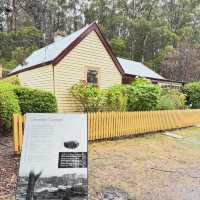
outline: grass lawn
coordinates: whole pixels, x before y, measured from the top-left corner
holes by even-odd
[[[176,131],[174,132],[178,135],[182,135],[184,139],[178,139],[160,134],[149,135],[142,137],[108,142],[94,143],[89,146],[89,174],[90,178],[89,183],[90,192],[92,195],[92,199],[96,199],[95,191],[100,191],[107,186],[113,186],[121,189],[129,194],[130,199],[145,200],[200,200],[200,128],[193,127]]]

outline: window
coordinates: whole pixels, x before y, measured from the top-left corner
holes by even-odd
[[[98,85],[98,71],[96,70],[87,70],[87,83],[92,83],[90,84]]]

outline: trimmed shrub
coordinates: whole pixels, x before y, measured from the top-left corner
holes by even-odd
[[[16,87],[13,89],[19,100],[19,104],[22,114],[29,113],[50,113],[57,112],[57,105],[55,96],[51,93],[46,91],[35,89],[20,87]]]
[[[126,111],[127,105],[127,88],[124,86],[120,85],[116,85],[111,87],[106,90],[105,98],[106,106],[106,110],[111,111]]]
[[[54,95],[49,92],[34,89],[19,87],[18,85],[12,84],[4,80],[5,81],[0,81],[0,133],[5,135],[10,133],[11,129],[12,121],[12,117],[13,113],[17,113],[21,111],[23,115],[24,114],[28,112],[37,113],[42,113],[56,112],[57,110],[56,97],[55,99]]]
[[[158,109],[161,110],[166,110],[181,109],[185,109],[186,107],[186,95],[185,95],[179,91],[175,89],[163,89],[161,95],[160,100],[158,105]]]
[[[159,101],[161,91],[159,86],[151,83],[151,81],[142,78],[138,78],[133,82],[131,86],[128,87],[128,98],[127,105],[128,111],[145,111],[152,110],[156,109],[157,106]]]
[[[200,82],[191,82],[193,83],[189,83],[184,86],[184,93],[186,94],[187,98],[187,104],[192,106],[192,108],[200,108]]]
[[[95,112],[100,111],[104,108],[105,102],[105,92],[99,88],[91,84],[88,84],[84,82],[80,82],[80,83],[74,85],[71,89],[71,93],[74,98],[78,100],[82,107],[84,112]]]
[[[2,91],[0,87],[0,134],[7,135],[10,133],[11,133],[12,121],[13,113],[18,113],[20,112],[20,108],[18,102],[18,100],[15,94],[11,91]]]

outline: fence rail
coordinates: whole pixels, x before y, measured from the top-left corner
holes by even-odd
[[[92,113],[88,113],[88,137],[90,141],[105,139],[109,139],[118,137],[134,135],[167,130],[180,128],[192,126],[200,123],[200,109],[195,110],[184,110],[162,111],[157,111],[135,112],[106,112]],[[14,149],[15,153],[20,153],[22,144],[23,132],[24,117],[18,114],[14,114],[13,119]]]

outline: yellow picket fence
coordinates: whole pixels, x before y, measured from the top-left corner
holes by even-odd
[[[19,114],[13,114],[13,138],[14,150],[15,154],[19,154],[21,151],[23,140],[23,131],[25,119],[25,117]]]
[[[200,123],[200,109],[195,110],[183,110],[161,111],[157,111],[135,112],[108,112],[88,113],[88,137],[90,141],[114,138],[147,133],[168,130],[186,127],[192,126]],[[14,114],[13,121],[14,145],[14,149],[16,153],[20,153],[21,149],[23,134],[23,129],[24,117],[18,114]]]
[[[188,127],[200,123],[200,110],[175,110],[171,111],[158,111],[136,112],[118,112],[88,113],[88,128],[89,140],[95,140],[113,138],[117,137],[128,136],[136,134],[143,134],[145,133],[161,131],[186,127]]]

